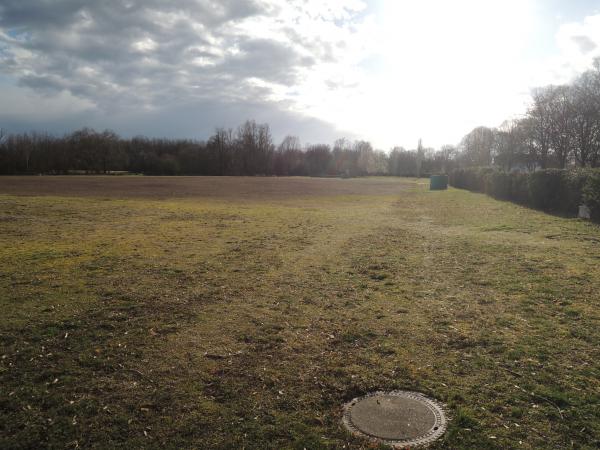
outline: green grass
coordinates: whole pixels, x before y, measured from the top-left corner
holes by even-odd
[[[445,402],[452,419],[444,439],[432,448],[448,449],[567,448],[592,449],[600,446],[600,228],[587,222],[555,217],[465,191],[428,192],[426,183],[390,178],[398,187],[397,195],[369,194],[369,180],[339,180],[356,184],[357,195],[293,196],[275,199],[247,198],[242,201],[204,197],[163,200],[0,196],[0,448],[369,448],[368,444],[346,433],[341,424],[341,404],[372,390],[403,389],[420,391]]]

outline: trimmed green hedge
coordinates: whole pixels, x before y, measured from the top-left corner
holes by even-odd
[[[577,215],[579,205],[585,204],[591,209],[593,220],[600,220],[600,169],[576,169],[572,170],[550,169],[537,171],[530,174],[505,172],[488,168],[468,168],[451,171],[449,178],[450,184],[455,187],[477,192],[482,192],[499,199],[508,200],[547,211],[573,216]]]
[[[583,188],[583,200],[586,205],[590,208],[593,220],[600,221],[600,171],[596,171],[590,175],[585,184]]]
[[[562,203],[559,199],[561,191],[561,187],[563,187],[561,170],[555,169],[546,170],[535,172],[529,175],[528,183],[529,187],[529,197],[531,206],[547,211],[560,211],[559,204]]]
[[[511,182],[512,182],[510,174],[503,172],[494,171],[485,175],[484,180],[485,191],[487,194],[499,199],[509,200],[511,198],[512,190]]]

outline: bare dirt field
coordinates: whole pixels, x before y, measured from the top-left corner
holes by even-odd
[[[374,446],[347,433],[341,422],[343,403],[377,389],[418,391],[444,403],[451,418],[447,432],[433,449],[597,449],[600,442],[600,227],[584,221],[557,217],[461,190],[429,192],[427,181],[394,178],[338,179],[272,178],[52,177],[0,177],[0,449],[37,448],[366,449]]]
[[[296,197],[355,195],[388,195],[396,193],[403,188],[392,178],[370,178],[354,179],[291,177],[287,178],[271,177],[166,177],[130,176],[12,176],[0,178],[0,193],[15,195],[42,195],[86,197],[163,199],[168,198],[191,198],[195,197],[231,199],[284,199]]]

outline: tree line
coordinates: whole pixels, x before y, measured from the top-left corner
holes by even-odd
[[[506,121],[498,128],[477,127],[464,137],[459,146],[455,161],[459,167],[495,166],[507,171],[518,169],[533,171],[537,169],[556,168],[563,169],[571,167],[600,167],[600,57],[594,61],[593,68],[580,75],[571,83],[558,86],[552,85],[534,89],[526,114],[520,118]]]
[[[465,136],[458,146],[447,145],[438,150],[423,147],[421,143],[412,151],[397,146],[388,153],[374,149],[369,142],[339,139],[332,144],[302,144],[298,136],[287,136],[278,145],[274,143],[269,126],[250,120],[235,129],[218,128],[207,140],[161,139],[143,137],[123,138],[109,130],[99,132],[89,128],[84,128],[60,137],[44,133],[5,134],[0,129],[0,174],[48,174],[129,172],[157,175],[265,175],[292,176],[354,176],[373,175],[424,176],[435,173],[447,173],[456,168],[471,167],[496,167],[505,171],[532,171],[549,168],[600,167],[600,57],[591,69],[578,76],[572,83],[534,89],[526,114],[520,118],[505,121],[499,128],[477,127]]]
[[[368,141],[339,139],[332,146],[325,144],[313,144],[303,145],[297,136],[287,136],[276,146],[268,125],[249,120],[235,130],[219,128],[205,141],[181,139],[159,139],[143,137],[123,138],[109,130],[99,132],[89,128],[84,128],[60,137],[45,133],[0,134],[0,174],[70,174],[74,173],[103,174],[123,171],[153,175],[227,175],[336,176],[393,175],[416,176],[445,171],[451,163],[451,149],[447,148],[437,151],[423,147],[420,143],[416,150],[410,151],[397,147],[389,153],[374,149]]]

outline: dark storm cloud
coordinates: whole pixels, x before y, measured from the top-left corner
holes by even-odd
[[[240,53],[233,56],[223,63],[220,69],[227,73],[235,73],[244,77],[254,77],[277,83],[291,85],[296,81],[295,72],[298,66],[307,67],[315,63],[313,57],[303,57],[288,45],[274,41],[263,39],[250,39],[240,43]]]
[[[339,132],[329,124],[317,119],[302,117],[286,111],[277,104],[260,102],[247,101],[243,103],[227,103],[216,100],[203,101],[168,107],[157,111],[141,112],[137,114],[121,113],[106,115],[96,111],[86,111],[82,113],[68,113],[60,117],[39,119],[31,117],[23,118],[16,118],[0,111],[0,122],[5,130],[13,132],[28,132],[32,130],[43,130],[59,136],[68,131],[87,126],[101,130],[106,128],[116,130],[124,137],[132,137],[138,135],[173,138],[190,137],[203,139],[212,134],[217,126],[234,129],[250,117],[261,123],[269,123],[275,140],[280,141],[288,134],[300,136],[304,143],[332,142],[341,136]],[[345,132],[344,136],[351,139],[358,138],[353,133]]]
[[[242,26],[246,20],[267,18],[287,7],[285,2],[274,0],[128,0],[85,1],[81,0],[3,0],[0,4],[0,72],[17,80],[19,84],[43,93],[66,92],[99,108],[94,113],[125,113],[137,115],[142,111],[194,114],[193,103],[197,116],[215,117],[214,107],[231,112],[225,105],[238,104],[238,110],[252,111],[275,110],[282,106],[272,101],[273,89],[294,87],[301,73],[319,62],[330,62],[334,60],[332,44],[319,38],[303,39],[301,34],[282,31],[276,38]],[[204,115],[209,104],[214,113]]]
[[[19,81],[20,85],[43,91],[50,92],[63,90],[65,87],[65,85],[60,78],[54,76],[32,75],[24,75]]]
[[[175,12],[181,12],[191,18],[213,26],[222,24],[232,20],[241,19],[261,12],[261,8],[258,2],[247,0],[179,0],[165,1],[161,0],[97,1],[92,2],[85,0],[4,0],[0,6],[0,25],[7,27],[60,27],[72,25],[73,21],[77,19],[83,11],[91,11],[99,20],[110,19],[111,26],[106,31],[122,29],[118,26],[139,24],[144,21],[136,21],[135,17],[143,17],[147,12],[158,11],[166,13]]]
[[[62,26],[69,24],[77,13],[83,2],[79,0],[66,0],[54,2],[50,1],[16,0],[4,0],[0,6],[0,25],[10,28],[33,27]]]

